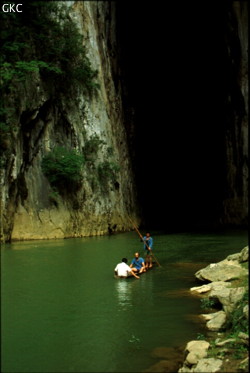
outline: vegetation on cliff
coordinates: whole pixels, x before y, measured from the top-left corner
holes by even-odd
[[[80,34],[76,24],[70,16],[70,12],[67,6],[54,2],[30,2],[25,5],[25,9],[22,13],[18,13],[3,14],[3,22],[1,58],[1,82],[4,86],[13,87],[13,80],[16,81],[24,80],[30,72],[39,71],[44,78],[49,78],[54,87],[62,89],[65,92],[69,92],[70,88],[81,85],[81,89],[91,93],[98,88],[98,84],[94,81],[97,76],[97,70],[93,70],[90,62],[88,58],[86,49],[83,45],[83,36]]]
[[[56,186],[59,188],[66,183],[69,185],[76,185],[81,179],[81,171],[84,164],[84,160],[83,156],[79,154],[74,150],[68,150],[62,147],[56,147],[53,151],[49,152],[42,160],[42,169],[44,173],[47,177],[51,184],[51,185]]]
[[[29,81],[39,74],[42,80],[46,85],[46,89],[50,91],[51,98],[57,98],[61,93],[68,98],[78,90],[87,95],[93,95],[99,87],[96,80],[98,72],[92,68],[84,43],[83,35],[81,35],[68,7],[61,2],[38,2],[23,3],[23,13],[1,13],[2,30],[1,34],[2,42],[0,57],[0,77],[2,104],[0,108],[0,132],[1,136],[0,147],[2,152],[8,148],[8,141],[13,130],[13,122],[12,118],[14,111],[18,109],[18,103],[11,102],[10,96],[20,90],[20,83],[25,87],[25,82]]]

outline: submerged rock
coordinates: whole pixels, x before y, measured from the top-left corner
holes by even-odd
[[[176,372],[179,367],[180,364],[179,363],[175,361],[165,360],[160,360],[160,361],[153,365],[147,369],[143,371],[146,373],[146,372],[151,373],[155,372],[160,373],[169,373]]]

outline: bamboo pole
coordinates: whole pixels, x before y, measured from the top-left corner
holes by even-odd
[[[150,249],[147,243],[143,238],[143,237],[140,232],[136,226],[133,222],[131,218],[128,215],[129,219],[133,225],[139,236],[142,240],[148,249],[150,252],[151,251],[151,253],[153,257],[158,265],[158,266],[162,266],[160,264],[154,255],[152,251],[153,250],[150,250]]]

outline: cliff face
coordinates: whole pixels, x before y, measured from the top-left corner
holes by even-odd
[[[10,38],[6,45],[10,58],[18,48],[22,52],[16,60],[20,65],[4,65],[5,78],[12,81],[11,89],[5,89],[3,97],[7,106],[0,108],[5,117],[0,123],[1,136],[0,143],[2,158],[0,166],[1,198],[1,240],[47,239],[99,235],[131,229],[128,215],[138,224],[141,214],[148,226],[158,229],[169,226],[175,229],[187,228],[201,220],[224,225],[246,225],[248,216],[248,2],[230,2],[222,4],[215,18],[215,26],[210,23],[215,13],[212,6],[205,9],[206,19],[194,18],[194,28],[183,10],[179,28],[180,36],[172,37],[171,23],[165,23],[165,13],[147,6],[135,8],[113,2],[99,1],[56,2],[67,8],[67,16],[62,19],[58,16],[58,25],[67,24],[69,37],[73,21],[84,38],[82,44],[93,69],[98,71],[97,82],[100,88],[92,95],[77,84],[78,76],[66,75],[64,89],[57,85],[59,75],[53,80],[47,79],[43,72],[34,66],[34,60],[50,69],[44,55],[61,53],[63,39],[57,42],[58,30],[48,32],[44,43],[43,32],[36,36],[43,44],[36,43],[32,32],[10,44],[13,21],[10,14],[6,14],[5,26],[9,30]],[[58,147],[74,150],[85,158],[80,180],[76,186],[68,180],[55,187],[42,168],[44,158]],[[78,66],[72,46],[59,62]],[[165,60],[148,50],[148,45],[154,45],[155,51],[160,51],[167,41],[169,57]],[[140,191],[140,204],[144,210],[140,215],[135,187]],[[144,35],[150,16],[154,22],[149,33]],[[23,6],[24,22],[30,22],[32,18]],[[43,25],[41,16],[34,27],[39,30]],[[149,169],[152,174],[149,182],[144,181]],[[55,41],[51,50],[47,51],[46,43],[51,46],[50,39]],[[29,69],[29,75],[23,79],[24,69]],[[160,89],[163,85],[167,89],[164,96]],[[200,29],[204,39],[196,37]],[[93,73],[86,68],[87,79]],[[168,178],[166,183],[162,178],[162,171]],[[24,43],[28,43],[28,50],[22,50]],[[144,151],[149,140],[150,151]],[[20,81],[14,78],[21,71]],[[206,136],[200,136],[201,127]],[[177,87],[181,87],[182,99]],[[187,12],[193,13],[187,5]],[[200,76],[205,81],[200,84]],[[176,118],[172,123],[170,117]]]
[[[128,98],[135,107],[135,111],[127,112],[135,123],[131,133],[136,161],[136,174],[140,200],[145,224],[151,227],[173,230],[188,229],[192,227],[228,225],[246,226],[248,217],[248,26],[248,2],[227,1],[219,3],[215,11],[214,4],[210,2],[202,2],[197,16],[197,4],[188,2],[179,5],[172,3],[167,10],[160,7],[153,7],[149,4],[132,9],[120,2],[120,21],[123,25],[122,39],[123,65],[127,72]],[[145,183],[144,178],[148,173],[151,183]],[[145,144],[149,146],[150,151],[145,151]]]
[[[225,64],[227,88],[225,100],[225,154],[226,176],[226,184],[221,222],[225,224],[247,225],[248,215],[248,111],[248,2],[243,2],[229,2],[227,13],[227,26],[225,31],[226,41],[225,45],[227,49],[227,63]]]
[[[108,2],[89,2],[65,2],[70,11],[69,15],[77,24],[79,31],[84,37],[84,45],[93,68],[98,70],[98,82],[101,88],[90,98],[77,87],[70,98],[61,92],[51,95],[51,90],[38,72],[34,72],[23,82],[8,94],[8,101],[15,110],[10,119],[12,126],[11,136],[2,140],[3,154],[3,166],[1,170],[1,240],[44,239],[89,236],[127,230],[131,228],[128,218],[129,214],[138,222],[136,196],[127,145],[127,140],[123,122],[123,109],[119,79],[119,70],[116,64],[115,5]],[[69,185],[62,185],[59,191],[54,189],[42,171],[42,159],[57,146],[63,146],[85,155],[85,165],[82,172],[80,186],[73,188]],[[116,171],[112,178],[103,172],[98,172],[103,165],[116,165]],[[87,145],[90,150],[86,153]]]

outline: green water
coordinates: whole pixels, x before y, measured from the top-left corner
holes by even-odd
[[[142,275],[140,279],[116,280],[113,276],[114,267],[126,255],[131,260],[134,252],[141,248],[141,244],[135,232],[120,234],[107,237],[44,241],[21,242],[3,245],[1,253],[2,272],[1,276],[2,352],[2,372],[141,372],[160,360],[151,355],[156,347],[177,347],[196,337],[203,327],[197,321],[196,316],[201,313],[200,302],[197,298],[191,297],[186,290],[196,285],[194,272],[209,263],[221,260],[231,253],[239,252],[248,242],[246,232],[239,231],[217,234],[194,234],[162,235],[152,231],[155,242],[155,255],[162,266]]]

